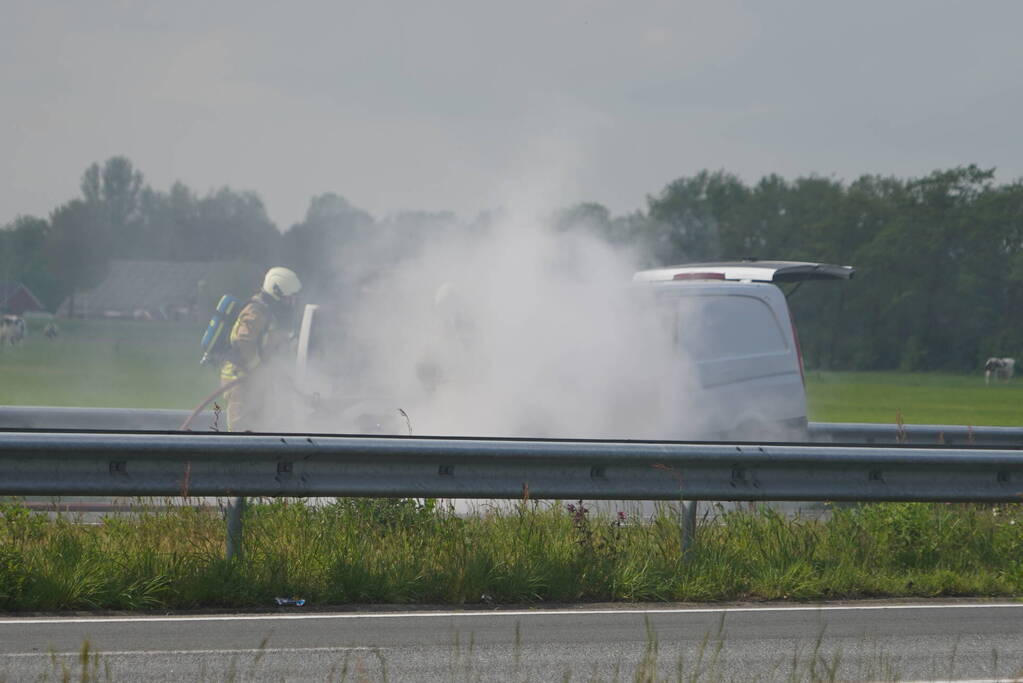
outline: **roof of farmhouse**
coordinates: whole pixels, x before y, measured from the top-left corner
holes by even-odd
[[[205,262],[181,262],[112,260],[104,280],[95,288],[78,293],[75,298],[75,313],[79,315],[95,315],[110,311],[130,312],[138,310],[160,310],[170,306],[189,306],[196,303],[201,281],[205,280],[209,271],[216,264]],[[66,300],[57,312],[66,313],[70,304]]]
[[[0,280],[0,312],[8,312],[20,314],[26,311],[45,311],[46,307],[27,286],[20,282],[11,280],[7,281]]]

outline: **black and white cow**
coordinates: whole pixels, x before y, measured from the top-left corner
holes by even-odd
[[[993,374],[996,379],[1007,381],[1013,377],[1014,373],[1015,360],[1012,358],[1003,358],[991,357],[986,362],[984,367],[986,384],[990,384],[990,380]]]
[[[0,317],[0,347],[7,345],[12,346],[20,345],[26,336],[26,327],[24,319],[20,316],[7,314]]]

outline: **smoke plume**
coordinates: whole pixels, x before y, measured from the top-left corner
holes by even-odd
[[[628,287],[638,260],[636,253],[605,243],[584,229],[559,230],[539,212],[510,213],[437,232],[414,252],[366,245],[366,254],[373,253],[372,275],[350,284],[341,301],[329,339],[320,344],[319,363],[313,381],[334,396],[319,428],[342,432],[361,427],[350,422],[366,411],[385,416],[376,427],[382,431],[414,434],[588,438],[679,438],[698,430],[695,406],[690,404],[693,370],[678,352],[674,340],[674,319],[652,304],[652,297]],[[385,255],[405,253],[389,262]],[[399,407],[410,420],[399,419]]]

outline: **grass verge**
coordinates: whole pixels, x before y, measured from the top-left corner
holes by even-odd
[[[0,608],[8,611],[241,607],[271,606],[275,597],[300,596],[313,606],[358,603],[509,603],[595,601],[693,601],[854,598],[872,596],[1014,596],[1023,593],[1023,571],[1018,560],[1023,546],[1023,506],[1000,507],[939,504],[875,504],[836,509],[827,520],[790,519],[768,509],[724,513],[700,526],[697,545],[685,560],[680,556],[678,520],[668,505],[651,521],[595,517],[580,508],[523,504],[512,510],[461,517],[410,501],[343,500],[320,508],[291,500],[255,504],[246,511],[244,559],[224,561],[224,521],[217,507],[190,507],[106,518],[101,524],[82,524],[67,516],[50,519],[12,503],[0,506]]]

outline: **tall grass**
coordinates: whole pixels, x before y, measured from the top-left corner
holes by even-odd
[[[577,504],[572,508],[525,503],[504,512],[485,511],[466,517],[410,501],[343,500],[320,508],[296,501],[261,502],[248,507],[245,520],[245,554],[241,560],[225,561],[223,512],[214,506],[147,510],[90,525],[64,515],[51,520],[12,503],[0,507],[0,610],[128,609],[271,606],[276,596],[301,596],[312,606],[357,603],[510,603],[590,601],[745,600],[850,598],[873,596],[1013,596],[1023,593],[1023,509],[1019,506],[1000,507],[940,504],[877,504],[835,509],[827,520],[789,519],[769,509],[724,512],[700,525],[696,546],[682,561],[676,514],[666,507],[650,521],[595,516]]]

